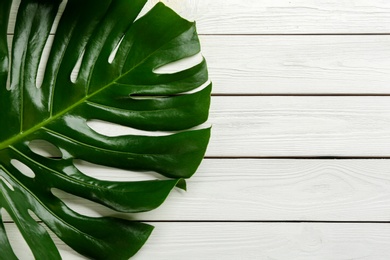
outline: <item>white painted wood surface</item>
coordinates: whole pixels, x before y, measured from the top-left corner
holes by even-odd
[[[322,259],[326,260],[330,259],[347,260],[354,259],[373,260],[388,260],[390,256],[390,228],[388,224],[351,224],[301,223],[190,223],[152,223],[156,228],[153,235],[148,242],[133,259],[139,260],[150,259],[168,260],[175,259],[201,259],[207,260],[224,259],[228,260],[247,259],[300,259],[305,260]],[[27,260],[33,259],[27,247],[20,243],[21,238],[14,225],[8,223],[6,227],[9,232],[12,242],[16,242],[20,259]],[[55,238],[64,259],[80,260],[85,258],[73,252],[59,240]]]
[[[338,94],[390,94],[390,36],[386,35],[374,36],[361,35],[355,36],[346,36],[342,35],[332,36],[249,36],[238,35],[228,36],[207,36],[200,37],[202,44],[202,52],[207,59],[210,71],[210,76],[214,82],[213,94]]]
[[[213,133],[207,156],[196,175],[188,181],[188,192],[174,190],[164,205],[155,211],[131,216],[139,220],[152,222],[156,229],[147,244],[134,259],[342,259],[390,259],[390,232],[388,224],[375,222],[390,222],[390,159],[390,149],[390,96],[390,77],[390,2],[386,0],[350,0],[346,1],[326,0],[245,0],[241,1],[213,0],[163,0],[185,17],[196,20],[204,54],[208,61],[211,78],[214,84],[210,121]],[[112,214],[128,219],[128,215],[118,214],[92,203],[57,191],[58,195],[73,209],[91,216]],[[122,171],[82,164],[81,168],[99,178],[125,180],[145,178],[138,174],[125,175]],[[31,259],[30,253],[10,218],[5,217],[7,231],[20,259]],[[55,238],[64,259],[84,259]],[[101,125],[100,131],[121,134],[135,130]],[[287,223],[291,221],[334,221],[342,223]],[[16,13],[14,6],[9,29],[11,39]],[[316,159],[321,156],[351,158],[347,160]],[[158,0],[150,0],[145,11]],[[356,157],[377,157],[369,160]],[[343,94],[348,96],[317,96]]]
[[[238,157],[242,156],[283,157],[298,156],[302,157],[323,156],[369,156],[390,157],[390,97],[386,96],[374,97],[361,97],[345,96],[339,97],[310,96],[303,97],[291,96],[276,97],[264,96],[259,97],[247,96],[243,97],[213,97],[212,102],[210,121],[213,126],[212,131],[213,135],[207,152],[208,156],[216,156]]]
[[[235,1],[217,0],[211,1],[207,0],[187,1],[186,5],[181,8],[183,1],[179,0],[167,1],[166,2],[179,10],[187,10],[182,12],[183,15],[196,18],[199,24],[199,32],[211,34],[260,34],[329,33],[388,33],[390,28],[389,16],[390,4],[387,0],[360,0],[338,1],[318,0],[314,1],[308,0],[249,0]]]

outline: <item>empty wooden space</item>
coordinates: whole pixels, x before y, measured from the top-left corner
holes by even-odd
[[[207,59],[210,71],[210,75],[214,82],[213,94],[384,94],[390,94],[390,37],[386,35],[373,36],[361,35],[348,36],[342,35],[321,36],[315,35],[295,36],[244,36],[240,35],[228,36],[208,36],[201,36],[203,54]]]
[[[326,156],[334,157],[338,156],[345,157],[386,157],[390,156],[390,106],[390,97],[385,96],[371,97],[353,97],[349,96],[335,97],[313,96],[302,97],[298,96],[285,96],[281,97],[267,96],[260,97],[248,96],[244,97],[217,97],[213,98],[210,121],[213,126],[212,130],[213,136],[207,152],[207,156],[220,157],[238,157],[242,156],[249,157],[311,157]]]
[[[390,2],[383,0],[320,0],[316,1],[304,0],[163,0],[184,17],[196,20],[202,46],[202,54],[206,57],[214,87],[209,122],[212,127],[212,136],[206,157],[195,176],[188,181],[188,191],[173,190],[164,205],[152,212],[131,215],[116,213],[104,207],[58,190],[52,191],[75,211],[91,216],[107,215],[148,222],[156,227],[149,241],[134,259],[211,259],[344,259],[390,260],[390,6]],[[79,162],[78,167],[97,178],[116,180],[135,180],[154,177]],[[4,216],[7,233],[21,260],[33,258],[10,216]],[[112,135],[132,134],[133,129],[103,124],[95,130]],[[61,242],[53,235],[64,259],[84,259]],[[16,17],[17,0],[12,11],[9,35],[11,41]],[[151,0],[144,9],[143,14],[158,0]],[[45,146],[39,146],[41,150],[51,153]],[[38,77],[42,77],[42,66]],[[181,69],[178,63],[174,68]]]

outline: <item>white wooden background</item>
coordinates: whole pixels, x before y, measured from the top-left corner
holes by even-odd
[[[166,0],[165,3],[187,18],[196,20],[203,48],[203,54],[208,61],[211,79],[214,83],[210,121],[213,126],[211,142],[205,159],[198,172],[188,183],[188,192],[173,191],[165,204],[155,211],[136,215],[137,219],[153,224],[156,228],[147,244],[134,258],[139,260],[160,259],[358,259],[390,259],[390,0]],[[55,191],[71,208],[91,216],[115,214],[105,208],[61,192]],[[13,223],[8,219],[7,230],[20,259],[32,259],[31,254]],[[94,168],[95,176],[120,180],[128,179],[121,171],[95,167],[80,161],[78,166],[88,171]],[[64,259],[85,259],[57,240]],[[101,131],[107,131],[107,126],[100,125]],[[14,7],[11,20],[16,16]],[[118,133],[128,130],[117,128]],[[149,7],[157,1],[150,1]],[[13,25],[11,21],[10,38]],[[129,216],[116,214],[125,218]]]

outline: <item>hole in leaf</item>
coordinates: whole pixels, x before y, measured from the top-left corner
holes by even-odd
[[[140,13],[139,14],[136,19],[137,20],[141,18],[155,6],[158,2],[162,2],[163,3],[172,9],[173,9],[181,16],[186,17],[187,20],[192,21],[193,21],[195,16],[198,17],[202,12],[198,11],[198,1],[192,1],[172,0],[149,0],[144,6]]]
[[[108,208],[104,206],[89,200],[66,192],[56,188],[51,189],[52,194],[62,201],[64,203],[72,210],[80,214],[91,217],[99,217],[116,214],[117,212]]]
[[[0,180],[11,190],[14,191],[14,189],[12,185],[2,176],[0,176]]]
[[[140,172],[128,170],[119,169],[91,163],[86,161],[77,159],[73,161],[75,167],[79,170],[84,174],[88,176],[99,180],[108,181],[118,181],[116,182],[133,181],[153,180],[160,179],[167,179],[167,178],[157,173],[152,171],[148,171]]]
[[[159,98],[170,97],[175,95],[167,96],[154,96],[138,94],[132,94],[134,95],[130,95],[131,99],[138,100],[147,100]],[[177,93],[176,96],[181,95],[191,94],[199,92],[208,87],[211,82],[212,81],[206,81],[205,83],[196,88],[189,91]]]
[[[136,21],[140,19],[142,17],[154,7],[158,1],[156,0],[151,0],[147,1],[145,5],[143,7],[138,15],[135,20]]]
[[[57,30],[59,22],[61,18],[68,1],[67,0],[63,0],[60,5],[57,13],[51,28],[50,33],[43,50],[39,64],[36,79],[36,85],[39,89],[42,85],[43,80],[45,71],[46,71],[47,63],[50,53],[54,39],[54,36]]]
[[[61,256],[61,259],[83,260],[87,260],[90,258],[87,258],[79,254],[67,245],[54,233],[50,230],[50,229],[45,223],[41,222],[40,225],[45,228],[49,235],[56,245],[57,248]]]
[[[11,8],[10,17],[17,17],[17,11],[19,8],[21,1],[22,0],[14,0],[13,2],[12,0]],[[15,22],[9,23],[8,22],[8,27],[7,32],[12,33],[13,35],[15,27]]]
[[[28,209],[28,212],[31,217],[32,218],[36,221],[41,221],[41,220],[32,210]]]
[[[11,63],[12,57],[11,52],[12,46],[13,36],[7,36],[7,41],[9,56],[8,72],[7,76],[6,87],[7,90],[10,90],[11,86],[11,77],[10,79],[11,72],[10,74],[11,67]]]
[[[13,250],[18,259],[24,259],[33,260],[34,258],[32,252],[15,223],[4,223],[4,225],[8,239]],[[8,214],[6,210],[3,207],[1,210],[1,214],[5,213]]]
[[[186,92],[179,93],[179,95],[191,94],[196,93],[201,91],[210,85],[210,83],[212,82],[208,81],[206,82],[200,86],[196,88]]]
[[[6,88],[8,90],[10,90],[11,86],[10,79],[10,72],[7,77]]]
[[[72,83],[75,83],[77,80],[79,73],[82,62],[84,56],[85,50],[81,53],[81,54],[76,63],[71,73],[70,78]]]
[[[3,222],[4,223],[8,223],[13,221],[11,217],[6,209],[0,207],[0,209],[5,209],[1,212],[0,212]]]
[[[87,124],[91,129],[100,134],[110,137],[114,137],[127,135],[150,136],[166,136],[181,132],[182,131],[147,131],[133,128],[117,124],[110,122],[98,120],[94,119],[95,120],[87,120]],[[207,122],[192,128],[185,130],[196,130],[208,128],[210,127],[210,123]]]
[[[170,96],[159,96],[147,95],[137,94],[133,94],[135,95],[130,95],[131,99],[138,100],[148,100],[160,98],[166,98]]]
[[[60,150],[55,146],[49,142],[45,140],[32,140],[28,145],[32,152],[33,152],[44,157],[51,158],[61,158],[62,156],[62,154]]]
[[[42,226],[46,230],[53,241],[56,245],[58,249],[62,259],[83,259],[87,260],[88,259],[83,257],[75,251],[73,250],[57,237],[55,233],[54,233],[49,229],[45,223],[41,222],[41,220],[32,210],[28,209],[28,212],[30,216]]]
[[[59,22],[63,14],[68,2],[68,0],[62,0],[62,1],[58,9],[58,11],[54,20],[51,30],[51,34],[55,35],[58,27]]]
[[[42,53],[38,68],[36,79],[36,84],[37,88],[40,88],[42,85],[43,80],[50,52],[54,40],[54,36],[50,35],[47,40]]]
[[[124,38],[124,36],[123,36],[118,43],[111,53],[108,59],[108,61],[111,65],[112,63],[115,58],[119,48]]]
[[[23,163],[18,160],[14,159],[12,159],[11,162],[12,165],[17,169],[24,175],[30,178],[35,178],[35,174],[32,169]]]
[[[204,59],[201,53],[199,53],[192,56],[188,57],[169,63],[154,69],[154,73],[159,74],[170,74],[182,71],[193,67],[201,63]]]
[[[131,135],[153,136],[166,136],[172,134],[176,132],[153,131],[146,131],[133,128],[113,123],[105,121],[97,120],[90,120],[86,122],[88,126],[95,131],[100,134],[112,137],[114,136]]]

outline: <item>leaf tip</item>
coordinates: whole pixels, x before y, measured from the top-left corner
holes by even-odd
[[[185,179],[179,179],[177,182],[176,187],[177,187],[185,191],[187,191],[187,187]]]

